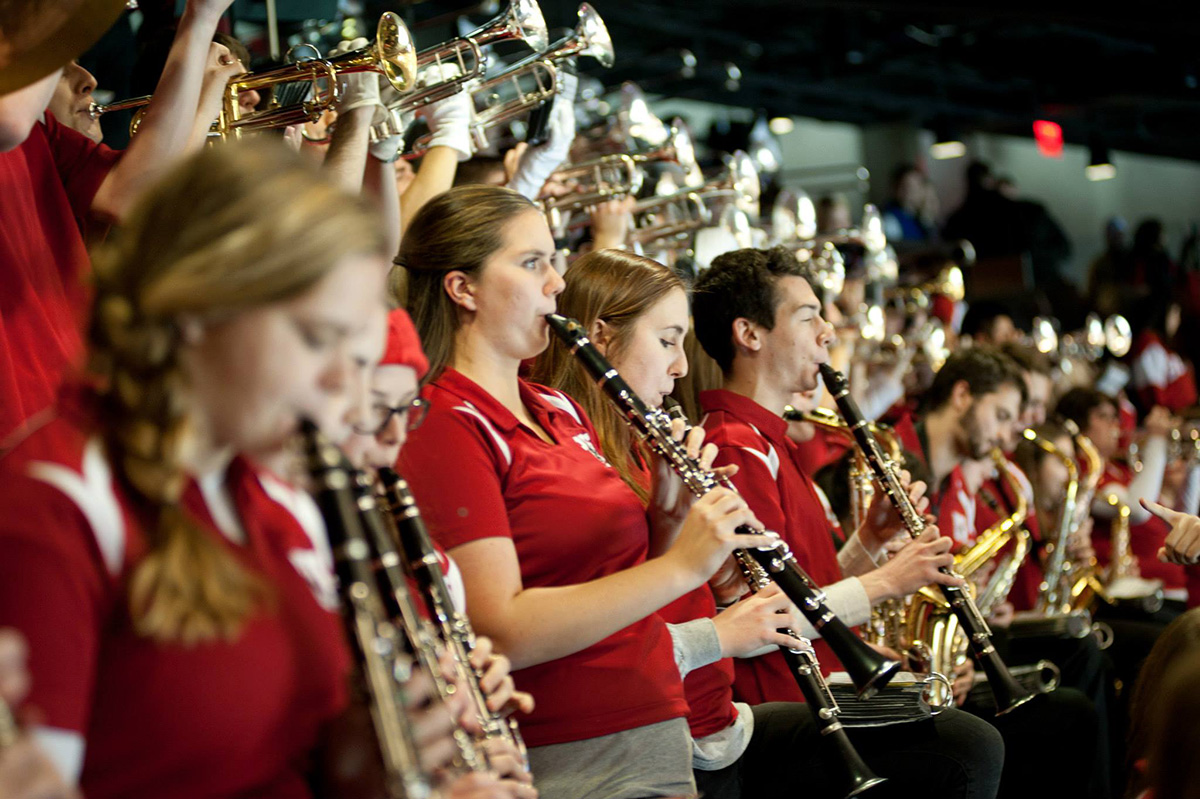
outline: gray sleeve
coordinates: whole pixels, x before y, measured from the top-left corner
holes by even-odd
[[[848,626],[855,626],[865,623],[870,619],[872,606],[864,587],[856,577],[851,577],[822,588],[826,596],[826,604],[835,615]],[[795,631],[804,637],[814,639],[821,636],[805,617],[800,630]]]
[[[675,661],[682,680],[692,671],[720,660],[722,656],[720,644],[715,625],[711,618],[700,618],[680,624],[667,624],[672,640]]]
[[[843,575],[854,576],[862,574],[877,568],[881,563],[876,561],[876,556],[867,550],[856,531],[846,542],[838,552],[838,561]]]

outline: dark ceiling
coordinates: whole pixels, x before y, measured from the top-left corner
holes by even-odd
[[[1030,135],[1032,120],[1045,117],[1061,124],[1067,141],[1086,144],[1100,136],[1107,147],[1200,160],[1200,48],[1196,44],[1197,3],[1120,5],[1012,2],[1000,4],[860,1],[784,3],[761,0],[636,0],[596,0],[595,5],[609,27],[618,54],[615,68],[606,71],[587,61],[582,68],[613,86],[634,79],[648,91],[759,109],[771,114],[793,114],[863,124],[901,120],[931,126],[940,119],[965,132],[976,130]],[[551,27],[572,25],[578,3],[573,0],[542,0],[543,11]],[[422,41],[431,31],[420,29],[420,20],[452,10],[455,6],[436,0],[406,9]],[[698,63],[693,78],[683,75],[680,49],[694,52]],[[727,90],[725,62],[736,64],[742,74],[737,90]]]

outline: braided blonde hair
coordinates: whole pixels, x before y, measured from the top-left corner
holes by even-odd
[[[146,522],[149,551],[134,569],[128,584],[131,617],[137,633],[154,639],[188,644],[236,636],[247,616],[269,598],[264,585],[219,541],[192,521],[179,504],[187,481],[184,465],[192,431],[193,412],[187,379],[179,360],[181,318],[216,323],[258,306],[298,296],[315,285],[347,254],[383,254],[384,241],[377,216],[356,198],[347,196],[280,146],[257,142],[211,148],[178,166],[141,200],[128,222],[95,257],[96,304],[89,334],[90,368],[98,382],[101,424],[111,460]]]

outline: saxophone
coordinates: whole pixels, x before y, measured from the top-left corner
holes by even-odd
[[[948,626],[944,632],[930,635],[922,639],[928,642],[943,642],[954,641],[961,626],[972,653],[978,660],[988,679],[998,715],[1006,714],[1031,700],[1037,694],[1016,680],[993,645],[991,631],[968,590],[958,586],[939,585],[925,587],[915,596],[932,598],[938,607],[949,612],[935,615]],[[846,378],[827,364],[821,364],[819,368],[825,383],[881,487],[913,538],[919,537],[927,527],[925,520],[916,510],[899,480],[896,465],[883,451],[851,396]]]
[[[1029,548],[1030,534],[1022,527],[1028,509],[1025,496],[1004,455],[998,450],[992,450],[991,457],[1001,478],[1006,480],[1016,500],[1016,507],[981,534],[970,548],[956,557],[955,571],[975,584],[976,606],[985,618],[993,613],[998,605],[1006,599]],[[953,675],[956,668],[969,657],[970,644],[962,628],[945,599],[927,585],[914,595],[909,605],[906,624],[908,637],[914,648],[928,664],[929,670],[946,675]],[[995,568],[986,581],[973,581],[973,577],[988,563],[995,563]],[[952,698],[946,685],[936,689],[945,692],[945,696],[935,696],[935,700],[951,702]],[[1045,686],[1033,686],[1037,692],[1045,692]],[[1011,673],[1019,678],[1018,669],[1010,669]],[[1012,550],[1005,552],[1011,542]]]
[[[1117,512],[1111,524],[1111,555],[1107,578],[1107,592],[1113,602],[1129,602],[1148,613],[1154,613],[1162,608],[1164,601],[1162,580],[1150,580],[1142,578],[1137,557],[1131,552],[1130,507],[1115,494],[1108,494],[1105,499]]]
[[[1034,609],[1016,614],[1010,632],[1014,638],[1043,636],[1081,638],[1094,633],[1103,649],[1111,643],[1111,631],[1104,625],[1094,624],[1084,600],[1091,578],[1088,566],[1079,567],[1069,560],[1067,543],[1087,514],[1080,514],[1081,506],[1086,512],[1087,504],[1081,501],[1079,469],[1072,456],[1032,429],[1025,429],[1022,436],[1047,455],[1059,461],[1068,473],[1054,531],[1048,531],[1044,549],[1046,554],[1037,602]],[[1089,469],[1089,480],[1098,480],[1094,466]],[[1084,497],[1094,489],[1090,482],[1084,490]]]

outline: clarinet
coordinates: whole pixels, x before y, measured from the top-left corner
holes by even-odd
[[[801,640],[801,648],[778,647],[808,705],[812,709],[821,738],[828,742],[844,769],[842,779],[847,787],[845,797],[854,797],[877,785],[887,781],[875,775],[861,757],[848,737],[839,717],[840,708],[821,672],[818,660],[809,640],[800,636],[789,628],[782,628],[778,631]],[[769,584],[770,578],[753,560],[747,558],[737,560],[743,577],[754,594]]]
[[[371,551],[354,496],[351,477],[341,452],[324,438],[313,423],[305,419],[301,426],[308,469],[314,484],[314,497],[325,521],[341,595],[341,612],[354,660],[359,666],[384,769],[385,794],[391,799],[429,799],[433,793],[429,775],[422,769],[414,732],[401,707],[402,690],[399,683],[417,666],[412,643],[390,620],[384,608],[372,562]]]
[[[419,666],[431,675],[437,695],[445,702],[457,692],[457,686],[445,678],[439,663],[439,641],[430,624],[420,616],[410,590],[403,568],[403,561],[396,547],[395,539],[376,500],[375,487],[366,472],[355,470],[352,475],[354,496],[375,562],[375,576],[385,612],[407,635]],[[489,767],[468,731],[456,725],[452,734],[457,747],[453,768],[457,771],[484,771]]]
[[[686,488],[696,496],[702,496],[720,486],[736,491],[731,482],[701,467],[671,435],[671,419],[660,409],[649,409],[591,342],[580,322],[550,313],[546,318],[551,328],[593,377],[634,432],[678,474]],[[738,550],[740,557],[750,556],[800,610],[832,648],[856,686],[858,698],[867,700],[888,683],[900,667],[900,662],[884,658],[868,646],[825,605],[825,596],[798,564],[786,543],[773,533],[775,540],[773,547]],[[765,532],[742,524],[737,533],[761,535]]]
[[[924,532],[927,526],[925,520],[916,510],[895,472],[895,466],[882,450],[849,392],[848,382],[844,375],[827,364],[820,364],[820,370],[825,383],[885,494],[897,512],[911,537],[916,538]],[[1004,715],[1031,700],[1036,694],[1027,691],[1015,680],[992,644],[991,631],[968,590],[962,587],[939,585],[938,588],[962,627],[974,655],[981,665],[993,690],[998,716]],[[940,570],[946,574],[953,574],[952,570],[944,567]]]
[[[451,653],[462,682],[469,689],[473,706],[486,738],[507,740],[518,752],[525,767],[529,769],[527,750],[516,720],[493,711],[487,706],[487,697],[480,684],[483,674],[471,665],[470,656],[475,647],[475,635],[468,618],[456,608],[445,582],[445,575],[418,508],[406,482],[394,470],[385,467],[378,470],[386,508],[402,550],[405,570],[417,585],[428,613],[443,644]]]

